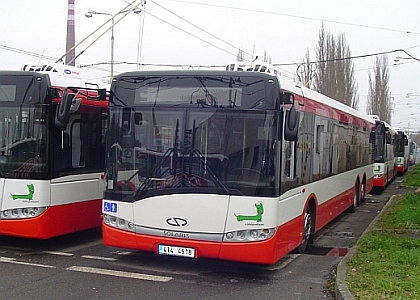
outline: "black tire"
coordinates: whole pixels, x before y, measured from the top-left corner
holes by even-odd
[[[355,188],[354,186],[354,191],[353,202],[352,206],[349,207],[349,212],[354,213],[360,205],[360,196],[359,183],[356,183]]]
[[[313,242],[313,237],[315,228],[314,227],[315,223],[315,219],[314,212],[311,205],[308,205],[304,215],[303,232],[302,241],[301,243],[295,250],[296,253],[302,254],[306,251],[307,245]]]
[[[366,181],[364,180],[363,179],[362,184],[360,188],[360,201],[358,202],[362,203],[365,202],[366,198]]]

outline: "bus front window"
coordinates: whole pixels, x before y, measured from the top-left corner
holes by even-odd
[[[135,111],[130,112],[130,117],[124,115],[124,109],[114,110],[110,117],[111,123],[109,135],[107,169],[108,189],[128,195],[135,193],[134,200],[150,193],[174,193],[181,192],[234,194],[261,196],[273,196],[279,193],[279,179],[276,168],[276,158],[274,153],[276,123],[274,115],[266,112],[234,111],[227,109],[207,108],[183,109],[141,108],[142,122],[134,122]]]
[[[21,178],[42,179],[45,175],[47,164],[47,133],[46,126],[47,122],[45,109],[41,104],[40,106],[20,107],[4,107],[0,112],[0,167],[1,177],[6,178]]]

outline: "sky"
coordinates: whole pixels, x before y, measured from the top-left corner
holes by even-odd
[[[279,65],[283,76],[296,80],[296,67],[304,61],[306,51],[309,51],[311,60],[315,60],[315,52],[319,31],[322,25],[333,35],[344,34],[352,55],[359,96],[359,110],[365,113],[368,90],[368,72],[372,73],[377,54],[386,53],[389,63],[391,101],[393,105],[392,126],[411,132],[420,131],[420,51],[420,2],[416,0],[263,0],[256,1],[243,0],[147,0],[140,14],[122,13],[114,17],[114,74],[136,70],[191,68],[195,69],[212,66],[221,67],[235,60],[239,49],[243,49],[247,62],[256,56],[263,58],[265,52],[273,64]],[[52,62],[65,55],[68,5],[67,0],[16,0],[12,1],[0,0],[0,70],[19,70],[25,64],[31,62],[41,63]],[[109,19],[126,7],[131,0],[75,0],[75,21],[76,43],[86,40],[76,47],[76,65],[81,67],[81,74],[91,80],[106,80],[110,75],[111,38],[110,22],[95,34],[91,34]],[[95,14],[90,18],[84,17],[88,9],[110,15]],[[395,62],[396,57],[402,58]]]

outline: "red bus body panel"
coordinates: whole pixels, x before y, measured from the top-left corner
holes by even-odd
[[[0,220],[0,234],[27,238],[46,239],[58,236],[92,228],[101,226],[101,208],[102,204],[101,199],[94,200],[86,201],[69,204],[48,207],[44,213],[37,217],[29,219],[16,219]],[[78,222],[74,222],[76,218]]]

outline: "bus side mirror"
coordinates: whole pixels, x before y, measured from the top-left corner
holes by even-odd
[[[286,92],[281,92],[280,97],[280,103],[283,104],[294,104],[294,95],[292,93]]]
[[[64,91],[62,95],[62,98],[60,103],[57,108],[56,112],[55,123],[55,127],[60,130],[65,130],[70,119],[70,108],[72,103],[75,96],[75,94],[70,94],[66,91]]]
[[[299,125],[300,115],[299,111],[296,110],[294,106],[292,106],[289,111],[286,111],[286,115],[284,129],[284,139],[288,141],[297,141],[298,139],[298,129]]]
[[[98,89],[98,96],[99,100],[106,100],[106,89]]]

